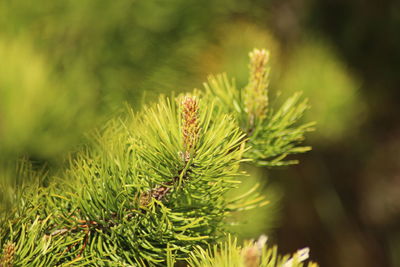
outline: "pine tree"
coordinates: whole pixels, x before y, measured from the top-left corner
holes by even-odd
[[[313,129],[313,123],[301,123],[300,119],[308,108],[307,101],[297,93],[279,106],[271,104],[268,88],[268,51],[256,49],[250,53],[250,72],[248,85],[241,91],[225,74],[209,77],[204,91],[196,90],[190,93],[170,97],[160,96],[158,102],[148,105],[138,113],[127,107],[124,112],[90,135],[91,142],[71,155],[65,169],[56,177],[46,177],[46,173],[34,172],[28,162],[20,163],[19,169],[36,178],[16,191],[13,208],[0,221],[0,244],[3,249],[0,255],[0,266],[172,266],[179,264],[194,266],[301,266],[308,257],[308,248],[303,249],[290,256],[278,256],[276,247],[267,246],[265,236],[260,237],[258,241],[248,241],[242,246],[228,233],[227,226],[233,213],[262,206],[268,202],[257,191],[256,186],[247,193],[234,199],[229,198],[226,193],[239,186],[238,176],[244,174],[240,165],[244,163],[271,167],[294,164],[298,161],[287,159],[289,155],[308,151],[310,147],[300,146],[305,134]],[[51,184],[43,185],[43,180],[50,180]]]

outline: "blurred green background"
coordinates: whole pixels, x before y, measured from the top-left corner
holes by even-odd
[[[310,246],[313,259],[325,266],[400,266],[400,126],[399,122],[400,76],[400,3],[395,1],[297,0],[242,1],[238,0],[204,1],[184,0],[55,1],[45,0],[0,0],[0,200],[2,209],[11,201],[13,192],[9,186],[27,180],[14,164],[22,158],[32,161],[34,168],[56,173],[64,156],[85,141],[85,134],[118,112],[126,101],[136,109],[159,94],[200,88],[209,73],[227,72],[240,85],[246,84],[248,52],[255,47],[271,49],[271,93],[286,95],[301,90],[310,100],[312,107],[305,119],[318,121],[317,131],[309,135],[307,142],[314,150],[300,157],[301,165],[280,170],[249,170],[261,181],[272,204],[242,220],[248,225],[241,231],[242,238],[255,237],[266,231],[283,252],[291,252],[300,247]]]

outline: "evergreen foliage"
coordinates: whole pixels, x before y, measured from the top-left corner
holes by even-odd
[[[269,166],[279,166],[295,163],[286,159],[287,155],[308,151],[308,147],[299,146],[306,132],[312,130],[312,123],[303,124],[299,121],[308,106],[297,93],[276,110],[269,102],[268,89],[268,53],[264,50],[254,50],[250,55],[250,81],[242,92],[224,75],[210,77],[204,92],[196,90],[189,94],[170,97],[161,96],[158,102],[145,107],[138,114],[128,108],[124,114],[110,121],[90,137],[93,142],[72,155],[64,171],[52,179],[50,185],[42,187],[40,178],[19,190],[15,200],[16,204],[7,219],[0,222],[1,266],[159,266],[172,265],[178,261],[187,261],[190,266],[303,266],[296,264],[303,260],[301,252],[293,256],[277,257],[276,248],[267,248],[259,245],[260,252],[249,242],[242,249],[229,237],[227,243],[218,244],[209,251],[203,250],[225,238],[230,215],[235,212],[268,204],[256,191],[257,185],[247,193],[234,199],[226,198],[226,192],[240,185],[236,177],[241,175],[240,164],[246,162]],[[252,260],[258,264],[245,263],[250,250],[256,253]],[[32,171],[25,164],[26,171]]]
[[[190,255],[189,266],[216,267],[273,267],[277,266],[290,267],[301,267],[305,266],[312,267],[317,267],[317,263],[309,262],[307,266],[303,262],[309,258],[309,249],[307,248],[301,249],[292,255],[279,256],[277,252],[277,246],[270,247],[266,246],[267,236],[261,236],[256,242],[252,241],[247,241],[242,248],[237,244],[237,240],[229,235],[227,241],[211,246],[207,249],[198,246]]]
[[[205,86],[207,94],[211,99],[217,99],[219,106],[224,112],[234,114],[239,125],[242,130],[247,136],[250,149],[245,153],[244,157],[253,161],[259,165],[272,167],[285,165],[296,164],[297,160],[289,160],[285,158],[291,154],[302,153],[311,149],[310,147],[298,145],[304,140],[305,133],[313,130],[314,122],[304,123],[299,123],[300,119],[308,108],[307,99],[302,99],[299,91],[288,99],[280,106],[270,105],[268,86],[268,79],[269,69],[267,66],[269,58],[269,53],[264,50],[259,50],[255,49],[250,55],[251,60],[250,67],[250,77],[248,85],[242,90],[237,90],[234,80],[229,80],[225,74],[214,76],[210,76]]]

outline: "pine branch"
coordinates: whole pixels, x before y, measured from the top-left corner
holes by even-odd
[[[224,242],[211,246],[207,249],[198,246],[194,251],[190,253],[190,257],[188,261],[190,267],[195,267],[199,266],[206,267],[301,267],[305,266],[312,267],[317,267],[317,263],[310,262],[306,266],[304,262],[309,258],[309,248],[302,248],[292,255],[278,255],[276,246],[270,247],[266,245],[267,238],[265,236],[261,236],[258,241],[247,241],[243,246],[237,245],[237,239],[233,238],[229,235],[226,242]]]
[[[251,148],[245,153],[244,157],[253,161],[258,165],[273,167],[278,166],[296,164],[298,160],[287,160],[286,157],[292,154],[303,153],[310,150],[310,147],[300,145],[304,140],[305,134],[313,130],[315,123],[304,123],[301,121],[304,114],[309,107],[306,99],[301,100],[301,93],[296,93],[279,107],[271,106],[269,102],[268,77],[269,73],[269,69],[268,65],[269,55],[268,51],[255,49],[250,54],[249,76],[250,76],[248,85],[242,90],[238,90],[233,80],[229,80],[225,74],[209,77],[208,82],[204,84],[206,90],[205,94],[208,99],[215,99],[216,102],[224,112],[232,114],[236,119],[238,125],[246,135],[248,139],[247,145]]]
[[[7,239],[17,243],[29,239],[32,246],[49,247],[45,252],[33,249],[24,254],[24,262],[17,257],[15,264],[33,265],[39,261],[50,261],[56,264],[66,264],[77,261],[90,262],[94,265],[98,265],[102,262],[117,262],[135,265],[163,265],[168,249],[173,249],[177,259],[184,259],[194,245],[204,245],[218,239],[224,231],[224,221],[228,213],[239,210],[224,198],[224,193],[237,185],[238,168],[244,151],[244,134],[236,127],[232,118],[221,113],[216,114],[212,104],[209,108],[194,96],[186,96],[183,102],[161,98],[158,104],[149,107],[142,113],[129,116],[124,120],[111,121],[102,133],[96,135],[97,143],[94,149],[84,149],[76,155],[65,175],[68,182],[67,186],[43,188],[36,195],[31,191],[23,197],[31,201],[23,204],[24,214],[17,215],[14,220],[16,224],[6,233]],[[21,255],[22,245],[17,245],[16,255]],[[41,243],[46,239],[54,240],[49,243]],[[261,198],[251,204],[261,204]],[[26,228],[35,229],[28,232],[21,230]],[[47,255],[47,251],[52,251],[52,256]]]

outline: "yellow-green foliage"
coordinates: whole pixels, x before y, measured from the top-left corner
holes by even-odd
[[[197,247],[190,255],[189,266],[194,267],[202,266],[203,267],[301,267],[305,266],[312,267],[317,267],[318,265],[312,262],[305,264],[309,257],[309,249],[307,248],[301,249],[292,255],[286,255],[282,256],[278,254],[276,245],[271,247],[266,244],[267,239],[265,236],[261,236],[256,242],[252,241],[247,241],[243,246],[237,245],[237,240],[229,235],[226,242],[222,242],[207,249]]]

